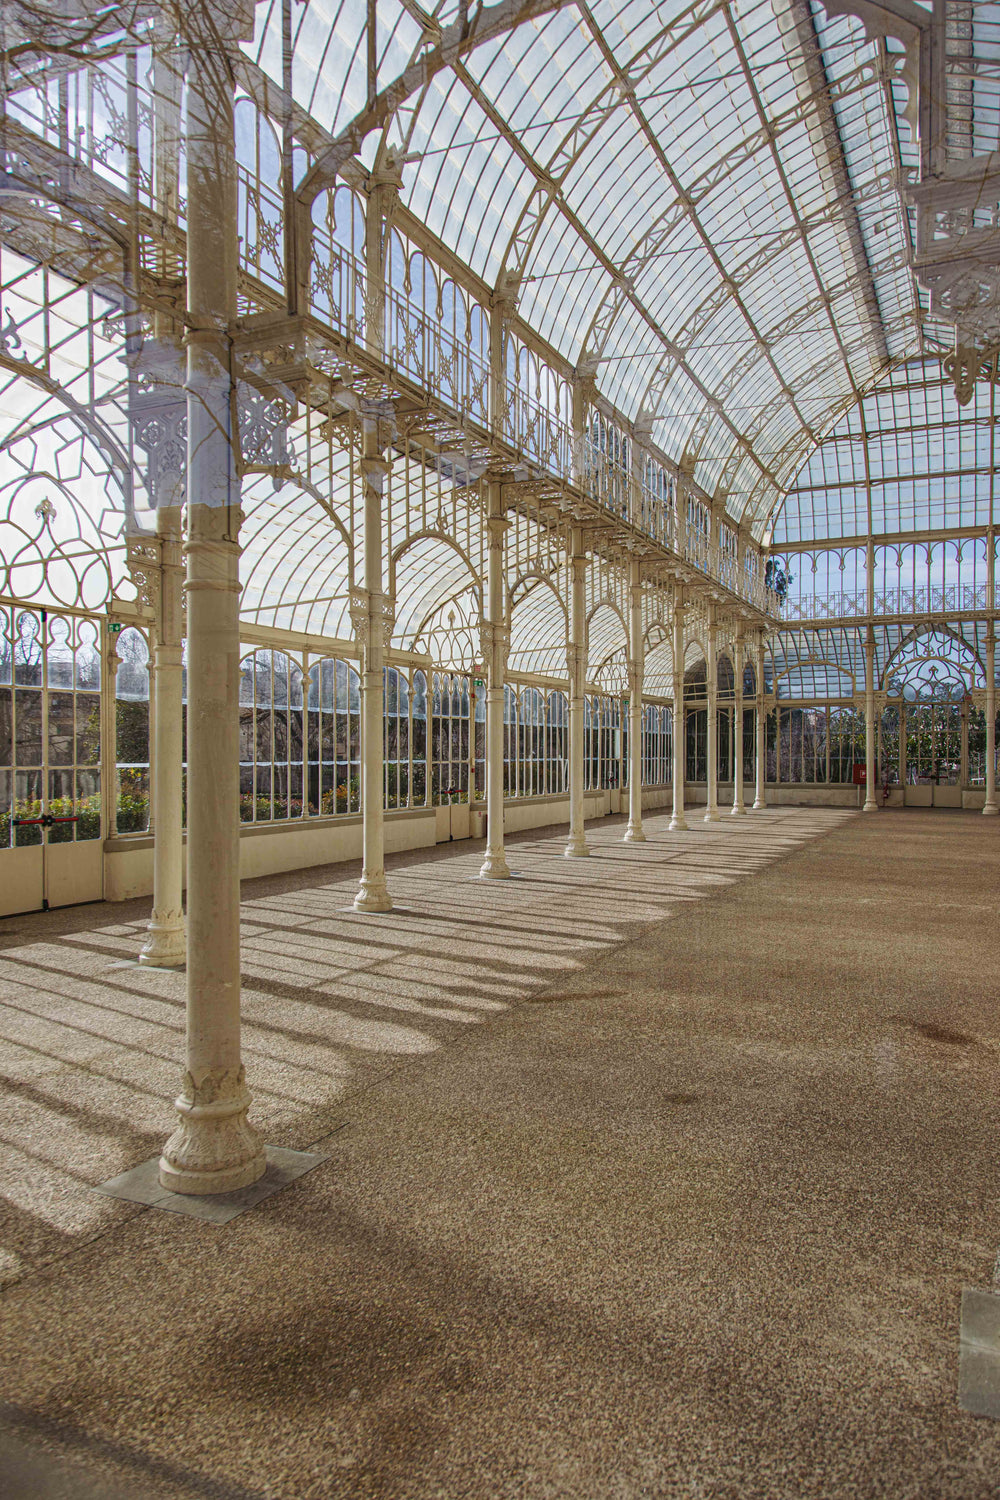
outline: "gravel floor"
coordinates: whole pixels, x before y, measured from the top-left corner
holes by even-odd
[[[999,1242],[995,1162],[1000,1121],[996,821],[956,812],[854,814],[792,807],[669,834],[666,814],[648,818],[646,845],[623,846],[621,819],[591,825],[592,859],[564,861],[562,829],[512,840],[517,882],[476,882],[481,845],[464,844],[389,861],[397,912],[368,918],[345,912],[357,872],[341,865],[244,886],[245,1056],[257,1121],[272,1144],[328,1153],[321,1167],[224,1227],[102,1197],[92,1187],[154,1154],[168,1130],[182,1047],[183,977],[134,967],[145,906],[97,906],[0,922],[0,1341],[0,1495],[107,1500],[200,1496],[631,1500],[635,1497],[902,1497],[967,1500],[1000,1495],[1000,1427],[956,1408],[958,1309],[962,1285],[990,1285]]]

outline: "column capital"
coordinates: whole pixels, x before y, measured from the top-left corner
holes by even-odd
[[[480,652],[488,675],[490,687],[501,679],[506,668],[510,646],[510,628],[503,624],[482,619],[479,626],[480,640]]]
[[[159,610],[161,591],[162,549],[160,539],[154,536],[128,537],[126,544],[126,565],[133,584],[136,588],[139,605],[155,613]]]
[[[353,587],[349,595],[349,613],[356,642],[363,649],[370,647],[385,647],[391,638],[395,620],[395,602],[390,596],[360,587]]]
[[[504,545],[506,535],[512,524],[509,518],[501,514],[489,514],[486,519],[487,539],[489,548],[498,548]]]
[[[388,448],[395,439],[397,432],[396,410],[395,403],[390,400],[378,400],[361,397],[357,403],[357,413],[361,420],[364,436],[369,444],[374,436],[376,448],[379,454]],[[375,458],[377,454],[369,453],[366,457]]]

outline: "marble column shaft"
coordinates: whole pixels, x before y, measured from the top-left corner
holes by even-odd
[[[187,547],[188,667],[188,864],[187,1067],[177,1107],[179,1122],[160,1159],[160,1181],[169,1190],[188,1193],[219,1193],[244,1187],[261,1176],[267,1164],[262,1143],[246,1116],[250,1102],[241,1059],[239,861],[239,487],[232,420],[231,352],[227,332],[236,318],[237,224],[233,77],[224,45],[225,29],[206,27],[202,46],[190,49],[188,68],[187,205],[187,270],[188,538]]]
[[[868,814],[878,810],[876,795],[877,790],[878,768],[876,753],[875,690],[875,645],[873,636],[869,627],[865,643],[865,717],[866,739],[866,774],[865,797],[862,811]]]
[[[718,666],[717,629],[714,622],[709,624],[708,639],[708,654],[706,664],[707,729],[706,740],[706,809],[703,821],[711,822],[718,821],[718,717],[717,696]]]
[[[364,516],[364,570],[365,586],[360,604],[354,611],[355,634],[360,645],[362,713],[361,738],[362,765],[361,792],[363,828],[363,868],[354,906],[358,911],[381,912],[393,909],[384,870],[384,682],[385,648],[391,629],[391,602],[382,592],[383,487],[388,466],[382,456],[379,423],[390,415],[374,409],[362,412],[362,473]]]
[[[180,506],[163,506],[157,508],[156,521],[161,551],[159,608],[154,637],[152,780],[153,837],[153,906],[145,940],[139,955],[140,964],[159,967],[181,967],[186,961],[186,935],[183,908],[184,850],[183,838],[183,779],[182,622],[183,572]]]
[[[755,793],[753,810],[763,810],[766,806],[765,780],[766,758],[766,720],[764,702],[764,665],[765,657],[763,641],[759,639],[757,647],[756,662],[755,742]]]
[[[679,588],[676,593],[673,607],[672,654],[672,691],[673,810],[669,827],[672,831],[688,829],[685,815],[686,723],[684,705],[684,621],[682,592]]]
[[[629,816],[624,841],[631,843],[647,841],[642,826],[642,698],[644,675],[644,663],[642,617],[643,594],[639,561],[633,560],[630,567],[629,664]]]
[[[570,632],[567,660],[570,689],[569,714],[569,768],[570,816],[569,837],[564,853],[568,857],[584,857],[591,853],[586,843],[584,810],[585,744],[585,696],[587,657],[586,633],[586,574],[588,561],[577,538],[570,560],[571,575]]]
[[[744,795],[743,748],[743,636],[737,633],[734,655],[734,698],[733,721],[733,765],[734,797],[732,814],[737,816],[745,813]]]
[[[510,877],[504,846],[504,728],[505,676],[509,639],[505,618],[505,536],[510,524],[503,515],[502,492],[500,481],[490,481],[487,494],[487,617],[483,634],[483,655],[487,673],[486,746],[487,847],[480,873],[483,878],[502,879]]]
[[[987,634],[985,655],[986,677],[985,703],[986,735],[985,798],[983,814],[992,817],[998,813],[996,786],[996,734],[995,632],[991,621]]]

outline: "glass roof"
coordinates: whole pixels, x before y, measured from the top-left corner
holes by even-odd
[[[900,365],[832,428],[802,468],[775,519],[771,544],[776,547],[823,538],[865,538],[870,529],[874,535],[991,525],[994,517],[994,428],[997,401],[995,385],[980,380],[968,405],[960,408],[938,360],[928,358]]]
[[[504,30],[500,6],[478,12],[470,26],[480,45],[443,55],[434,44],[458,14],[453,3],[425,12],[411,0],[377,0],[374,42],[379,92],[400,82],[394,111],[379,116],[368,96],[368,7],[355,0],[311,0],[295,13],[290,73],[295,100],[369,168],[390,145],[404,154],[403,203],[411,216],[489,285],[517,284],[520,316],[573,367],[596,358],[598,389],[628,418],[651,415],[653,440],[761,536],[781,495],[819,436],[894,360],[921,352],[921,310],[907,265],[910,228],[898,194],[902,151],[912,150],[896,111],[905,104],[882,42],[866,42],[861,22],[830,18],[811,0],[746,0],[686,6],[674,0],[598,0],[589,8],[530,2],[517,8],[520,24]],[[280,4],[266,0],[248,54],[278,82],[283,77]]]

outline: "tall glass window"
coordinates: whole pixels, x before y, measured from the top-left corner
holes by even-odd
[[[436,672],[433,677],[432,721],[432,800],[437,805],[454,800],[467,801],[469,796],[471,702],[469,677],[462,675]]]
[[[128,627],[119,633],[116,640],[115,717],[117,775],[116,830],[120,833],[145,831],[149,825],[150,799],[150,677],[149,646],[145,633],[134,627]]]

